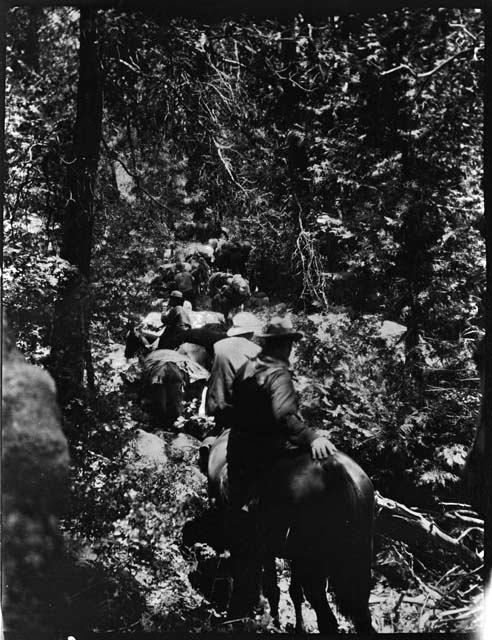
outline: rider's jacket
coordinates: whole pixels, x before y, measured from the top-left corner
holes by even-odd
[[[190,316],[186,310],[180,305],[170,308],[167,312],[162,314],[161,319],[162,323],[166,326],[167,329],[181,329],[186,330],[191,328],[191,320]]]
[[[184,271],[179,273],[175,275],[175,285],[177,289],[184,293],[187,293],[194,290],[194,281],[192,275],[188,272]]]
[[[215,415],[217,411],[228,409],[232,406],[232,386],[237,373],[248,360],[257,356],[261,349],[255,343],[243,337],[237,336],[223,339],[214,343],[214,359],[209,381],[206,399],[206,411],[208,415]]]
[[[284,451],[295,448],[307,449],[316,437],[316,433],[307,426],[299,416],[297,399],[292,380],[292,375],[288,368],[288,363],[281,360],[260,355],[256,360],[249,361],[240,369],[233,385],[234,420],[231,431],[228,457],[231,465],[239,464],[245,471],[267,466]]]

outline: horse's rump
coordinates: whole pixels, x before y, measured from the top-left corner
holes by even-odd
[[[332,549],[335,555],[341,543],[348,544],[354,536],[359,540],[364,533],[360,528],[363,524],[372,521],[374,494],[371,481],[358,465],[349,457],[339,451],[322,462],[313,461],[309,452],[293,452],[279,459],[263,479],[261,501],[267,522],[267,527],[274,539],[270,540],[280,555],[290,558],[299,557],[306,553],[311,556],[317,549],[325,559]]]
[[[288,558],[293,554],[285,548],[287,538],[283,537],[289,529],[289,543],[295,543],[297,556],[305,547],[300,541],[309,541],[309,553],[312,553],[313,541],[326,551],[327,538],[333,539],[341,535],[356,534],[359,539],[363,532],[357,531],[363,522],[372,523],[374,504],[374,493],[372,483],[363,470],[348,455],[338,452],[322,462],[313,461],[310,452],[292,451],[277,459],[258,482],[261,489],[261,511],[271,538],[269,542],[275,546],[284,547],[279,555],[286,553]],[[218,437],[210,449],[208,467],[210,493],[218,501],[224,503],[228,501],[227,469],[226,458],[229,429]],[[370,524],[367,534],[371,538],[372,529]]]
[[[173,350],[165,349],[158,349],[147,356],[143,362],[143,370],[146,381],[150,384],[158,384],[170,379],[175,380],[177,375],[177,371],[186,376],[188,382],[192,383],[201,380],[207,380],[209,376],[208,371],[185,355]]]

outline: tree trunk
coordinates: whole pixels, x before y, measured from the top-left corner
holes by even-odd
[[[96,12],[89,8],[82,8],[80,18],[79,76],[77,95],[77,112],[75,125],[72,158],[68,165],[68,201],[63,222],[63,237],[61,255],[75,268],[64,283],[55,310],[51,346],[51,368],[57,384],[60,402],[65,407],[71,400],[84,396],[84,369],[88,374],[89,389],[93,384],[93,378],[89,344],[90,304],[90,269],[94,212],[94,191],[99,155],[102,121],[102,82],[97,41]]]
[[[28,15],[28,20],[25,38],[24,62],[27,67],[38,73],[40,69],[39,60],[39,30],[43,14],[43,10],[39,7],[27,7]]]

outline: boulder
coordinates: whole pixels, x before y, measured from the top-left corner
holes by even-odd
[[[55,617],[61,593],[52,586],[56,583],[57,566],[64,556],[58,520],[65,510],[68,486],[69,455],[67,441],[61,427],[54,380],[45,370],[27,363],[15,346],[14,338],[4,318],[2,375],[3,379],[2,410],[2,479],[3,483],[2,528],[3,612],[5,629],[18,637],[36,637],[40,634],[52,634],[56,624]]]
[[[188,434],[184,433],[180,433],[173,437],[170,443],[172,449],[186,453],[195,453],[199,449],[201,442],[196,438]]]
[[[168,460],[165,449],[165,444],[162,438],[154,434],[148,433],[142,429],[138,429],[134,438],[127,444],[127,452],[132,464],[136,464],[142,466],[165,466]]]
[[[379,336],[387,342],[395,341],[400,339],[407,330],[407,327],[396,322],[385,320],[381,325],[379,333]]]

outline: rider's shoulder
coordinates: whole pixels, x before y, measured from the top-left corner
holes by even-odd
[[[265,382],[269,381],[271,382],[282,379],[291,378],[291,373],[288,367],[288,364],[281,360],[270,357],[259,357],[256,361],[256,374]]]

